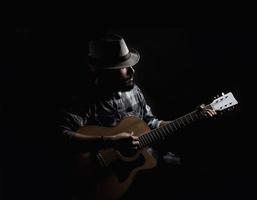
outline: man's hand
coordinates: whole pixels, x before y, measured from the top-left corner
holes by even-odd
[[[205,106],[205,104],[201,104],[198,109],[199,109],[199,110],[202,115],[202,116],[206,117],[206,118],[215,116],[217,114],[215,110],[214,110],[209,106]]]
[[[165,121],[161,120],[159,127],[161,127],[170,123],[172,122],[170,121]]]
[[[133,135],[135,133],[130,133],[123,132],[114,136],[112,136],[113,148],[120,150],[137,150],[139,146],[139,139],[138,137]]]

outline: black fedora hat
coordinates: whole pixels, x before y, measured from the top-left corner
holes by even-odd
[[[114,34],[104,34],[89,42],[89,46],[88,63],[97,68],[104,69],[116,69],[134,66],[138,62],[140,58],[140,54],[134,49],[129,49],[126,44],[124,40],[120,35]]]

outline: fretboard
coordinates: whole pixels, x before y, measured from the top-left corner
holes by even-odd
[[[170,123],[164,125],[158,128],[154,129],[147,133],[139,137],[140,144],[140,148],[145,148],[143,147],[149,146],[153,144],[164,140],[178,130],[202,118],[202,115],[198,112],[200,111],[194,111],[192,112],[187,114],[170,122]]]

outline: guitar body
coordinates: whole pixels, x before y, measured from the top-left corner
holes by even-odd
[[[133,154],[123,153],[111,148],[92,153],[86,153],[78,155],[75,175],[78,181],[77,194],[76,199],[119,199],[127,191],[138,171],[154,168],[157,164],[156,159],[144,148]],[[87,135],[111,136],[123,132],[134,132],[134,135],[139,136],[143,135],[150,131],[150,129],[144,121],[135,117],[126,117],[117,126],[113,127],[88,126],[82,127],[78,130],[79,133]]]

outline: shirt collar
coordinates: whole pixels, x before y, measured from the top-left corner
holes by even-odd
[[[113,95],[115,98],[120,99],[122,95],[122,92],[120,91],[116,92],[114,92]]]

